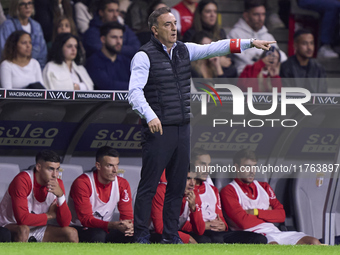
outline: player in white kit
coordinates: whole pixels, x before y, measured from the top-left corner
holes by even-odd
[[[47,150],[43,150],[36,155],[36,164],[34,169],[21,172],[12,181],[0,204],[0,225],[10,230],[13,241],[24,242],[30,241],[47,242],[78,242],[78,235],[76,230],[69,226],[71,219],[71,214],[65,199],[65,189],[62,180],[58,179],[60,166],[60,157],[53,151]]]
[[[287,245],[302,244],[309,244],[320,245],[319,239],[309,236],[302,232],[290,231],[280,231],[273,223],[285,222],[285,212],[283,207],[276,197],[270,185],[266,182],[259,182],[254,179],[256,170],[257,158],[254,152],[248,149],[243,149],[234,155],[233,163],[237,170],[236,178],[228,185],[223,188],[220,193],[222,204],[222,208],[227,216],[226,219],[231,229],[236,230],[240,230],[262,234],[266,236],[269,244],[283,244]]]

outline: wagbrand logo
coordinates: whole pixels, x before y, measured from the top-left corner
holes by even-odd
[[[295,105],[304,115],[309,116],[313,115],[302,105],[311,100],[311,93],[307,89],[287,87],[281,89],[281,115],[284,116],[287,114],[287,105]],[[215,88],[206,84],[202,84],[211,90],[216,95],[220,102],[221,106],[223,106],[220,96],[215,89],[229,89],[232,95],[233,109],[233,115],[245,115],[245,96],[241,89],[234,85],[226,84],[215,84]],[[270,122],[272,127],[274,126],[274,122],[280,121],[283,127],[294,127],[298,124],[296,120],[292,119],[286,119],[282,120],[278,119],[267,119],[263,120],[259,119],[244,120],[241,122],[236,122],[232,120],[222,119],[213,119],[213,126],[220,125],[224,125],[230,123],[231,126],[238,125],[253,127],[261,127],[264,125],[264,121]],[[270,109],[262,110],[255,109],[253,102],[253,92],[250,86],[247,91],[247,105],[250,112],[255,115],[260,116],[266,116],[275,112],[278,105],[278,95],[277,88],[273,88],[272,95],[272,104]],[[207,93],[207,94],[202,94],[201,101],[201,115],[207,115],[207,103],[208,95],[212,98],[216,107],[217,104],[215,99],[211,92],[203,88],[199,88]],[[299,96],[294,98],[290,94],[290,98],[287,97],[289,93],[299,94]],[[300,94],[305,95],[302,98]]]

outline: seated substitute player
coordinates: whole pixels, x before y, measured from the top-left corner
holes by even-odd
[[[214,186],[209,184],[207,181],[207,174],[198,174],[195,188],[200,197],[202,204],[201,211],[205,225],[205,232],[200,236],[194,233],[190,233],[195,240],[199,243],[206,243],[204,242],[213,243],[250,243],[254,244],[267,243],[267,239],[262,235],[254,233],[249,232],[235,231],[228,231],[228,226],[223,216],[221,207],[221,203],[218,189]]]
[[[92,172],[82,174],[72,183],[69,199],[69,204],[72,215],[72,225],[78,230],[79,242],[104,242],[127,243],[133,241],[133,216],[131,192],[129,183],[123,178],[117,176],[117,172],[119,163],[119,153],[114,149],[108,146],[99,148],[96,154],[96,170]],[[120,221],[113,221],[114,211],[117,206],[120,214]]]
[[[253,232],[265,235],[268,239],[268,243],[273,244],[282,244],[286,245],[301,244],[311,244],[318,245],[321,243],[316,238],[306,235],[305,233],[293,231],[285,231],[281,232],[273,223],[278,222],[284,222],[285,218],[285,212],[282,204],[277,199],[272,189],[267,182],[259,182],[254,180],[255,172],[255,167],[257,163],[257,158],[254,151],[248,149],[244,149],[237,152],[233,159],[233,163],[237,170],[236,178],[221,190],[221,197],[223,209],[227,216],[227,220],[230,226],[234,230],[240,230]]]
[[[187,177],[186,187],[184,192],[181,209],[179,220],[179,229],[178,233],[181,240],[178,240],[178,243],[197,243],[190,235],[183,232],[193,232],[199,235],[203,234],[205,230],[205,224],[202,217],[201,211],[201,202],[198,194],[194,192],[196,180],[195,181],[196,173],[189,170]],[[164,201],[166,190],[166,183],[160,182],[157,188],[157,190],[152,202],[151,217],[152,223],[150,227],[151,232],[155,231],[156,235],[152,235],[151,240],[156,242],[161,240],[163,238],[161,237],[163,230],[163,215],[168,212],[163,212]]]
[[[60,158],[54,151],[48,150],[43,150],[36,155],[36,164],[34,169],[21,172],[12,181],[3,199],[0,204],[0,226],[3,226],[10,230],[13,241],[20,242],[34,241],[43,242],[78,242],[78,235],[76,230],[69,226],[71,219],[71,214],[66,202],[65,193],[65,189],[62,180],[58,179],[60,166]]]

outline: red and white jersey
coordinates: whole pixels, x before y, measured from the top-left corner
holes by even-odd
[[[180,23],[180,28],[181,35],[185,35],[183,34],[192,26],[194,14],[184,5],[182,1],[181,2],[174,6],[172,9],[176,10],[178,12],[180,20],[176,21],[179,23]],[[197,7],[197,4],[196,5]]]
[[[28,170],[30,171],[25,171],[29,176],[32,183],[32,187],[30,192],[28,196],[27,197],[27,201],[28,211],[33,214],[40,214],[47,213],[51,204],[54,203],[52,202],[58,198],[52,193],[48,192],[45,201],[39,202],[34,196],[33,188],[34,186],[34,175],[33,170]],[[17,222],[15,218],[12,206],[12,199],[10,195],[8,190],[7,190],[4,197],[0,204],[0,226],[4,226],[8,224],[13,224],[17,223]]]
[[[217,216],[216,211],[217,198],[215,193],[211,185],[210,186],[207,182],[203,182],[203,183],[205,186],[205,192],[201,194],[201,192],[199,195],[202,202],[202,211],[203,219],[205,222],[216,219]]]
[[[257,191],[257,195],[256,199],[252,199],[247,196],[242,190],[241,188],[235,180],[233,180],[230,184],[233,186],[238,196],[240,205],[244,210],[253,209],[259,209],[266,210],[268,209],[270,205],[269,200],[269,196],[268,194],[260,184],[255,180],[252,182],[255,184]]]
[[[109,199],[106,203],[101,200],[98,195],[93,174],[93,172],[85,173],[88,177],[90,181],[91,185],[92,192],[90,198],[89,198],[92,206],[93,216],[97,219],[108,222],[112,220],[114,211],[120,199],[119,184],[119,178],[112,182],[111,192]],[[73,197],[69,196],[69,205],[72,215],[72,225],[83,226],[78,218],[74,207],[74,203],[72,198]],[[128,197],[129,200],[129,196]]]

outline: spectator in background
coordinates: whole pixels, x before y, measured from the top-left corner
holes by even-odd
[[[1,4],[1,1],[0,3],[0,26],[6,19],[6,17],[4,13],[3,8]]]
[[[73,19],[67,18],[66,16],[62,16],[58,18],[54,24],[52,42],[51,41],[48,45],[48,48],[51,49],[52,44],[55,40],[58,34],[65,33],[70,33],[75,36],[78,36],[77,30],[75,25]],[[85,63],[86,55],[86,54],[85,50],[81,41],[79,41],[80,47],[80,62],[78,63],[82,64]]]
[[[340,5],[340,1],[336,0],[325,0],[321,1],[317,0],[299,0],[298,3],[299,7],[319,12],[322,18],[320,32],[320,36],[321,46],[318,51],[318,58],[338,58],[339,54],[335,52],[332,48],[334,45],[336,39],[339,34],[339,21]]]
[[[130,74],[130,59],[120,53],[123,45],[123,35],[125,27],[117,22],[112,22],[106,23],[100,28],[100,37],[102,45],[102,49],[93,54],[86,62],[86,68],[95,85],[95,89],[102,90],[128,90]]]
[[[44,36],[46,43],[48,43],[52,41],[53,32],[52,28],[54,27],[54,23],[63,15],[73,20],[73,8],[70,0],[34,0],[35,13],[34,18],[37,22],[39,22],[42,28]]]
[[[182,37],[189,28],[191,28],[193,21],[194,13],[196,9],[198,0],[182,0],[176,5],[171,8],[171,12],[173,13],[177,21],[177,29]]]
[[[236,170],[236,178],[229,184],[222,189],[220,193],[222,203],[222,207],[229,225],[232,230],[241,230],[245,233],[258,233],[267,237],[269,244],[282,244],[286,245],[305,244],[320,245],[320,242],[316,238],[309,236],[302,232],[290,231],[280,231],[273,223],[285,222],[285,211],[282,205],[276,197],[275,193],[267,182],[259,182],[253,179],[256,173],[257,157],[253,151],[248,149],[244,149],[237,152],[233,159],[233,163]]]
[[[7,191],[0,204],[0,226],[5,227],[10,230],[13,240],[17,242],[37,241],[40,242],[78,242],[78,235],[76,230],[69,226],[72,215],[66,202],[64,185],[62,180],[58,179],[60,167],[60,157],[53,151],[47,150],[43,150],[36,155],[36,163],[34,169],[20,172],[13,180],[10,184]]]
[[[63,33],[58,35],[52,45],[49,57],[49,61],[45,67],[43,71],[43,75],[44,83],[47,89],[60,90],[93,90],[93,83],[86,70],[82,65],[79,65],[80,61],[80,55],[81,47],[80,49],[79,39],[75,36],[69,33]]]
[[[47,50],[46,43],[44,37],[42,29],[39,23],[32,19],[31,17],[34,13],[34,9],[32,0],[11,0],[9,7],[9,13],[10,17],[1,25],[0,30],[0,56],[1,54],[7,39],[11,33],[17,30],[23,30],[31,35],[32,45],[32,58],[37,59],[42,69],[46,65]]]
[[[190,172],[190,168],[187,176],[186,187],[184,191],[182,202],[181,210],[179,218],[179,229],[178,233],[183,243],[198,243],[186,232],[194,232],[198,235],[202,235],[205,230],[205,223],[202,216],[201,209],[201,201],[198,193],[194,190],[196,182],[196,174],[193,169]],[[150,227],[152,235],[151,240],[156,242],[161,241],[161,237],[163,230],[163,211],[165,195],[167,186],[166,183],[159,183],[157,189],[156,193],[152,201],[151,216],[151,222]]]
[[[230,64],[228,68],[223,67],[221,64],[221,56],[217,56],[212,58],[207,59],[203,59],[191,62],[191,70],[192,78],[220,78],[237,77],[237,71],[235,67],[231,64],[231,60],[229,57]],[[199,44],[210,44],[212,41],[211,37],[205,31],[201,31],[194,35],[193,42]]]
[[[218,9],[217,3],[213,0],[203,0],[199,2],[197,7],[195,11],[193,24],[191,28],[184,34],[183,41],[188,42],[186,41],[192,42],[194,38],[192,37],[198,32],[202,31],[206,32],[213,41],[217,41],[222,39],[226,39],[226,35],[224,30],[218,25],[217,18],[217,7]],[[219,58],[222,68],[228,68],[233,69],[231,58],[224,56],[222,56]],[[230,77],[234,75],[230,75]]]
[[[3,56],[3,60],[0,66],[0,71],[1,87],[9,89],[14,88],[18,89],[27,88],[44,88],[42,84],[43,84],[41,69],[37,60],[31,57],[32,51],[32,43],[31,39],[30,34],[22,30],[18,30],[13,32],[7,39],[4,49]]]
[[[229,39],[236,38],[255,38],[259,40],[266,40],[275,41],[274,37],[269,33],[267,29],[264,25],[266,13],[265,5],[264,0],[245,0],[245,10],[242,16],[234,26],[227,36]],[[248,51],[245,51],[240,54],[235,54],[234,59],[237,70],[239,74],[242,72],[246,65],[253,65],[260,57],[263,51],[253,48]],[[281,59],[281,63],[287,59],[285,52],[280,51]],[[278,49],[280,49],[276,43],[272,45]]]
[[[279,1],[283,2],[287,2],[291,0],[266,0],[265,2],[265,6],[267,11],[266,18],[266,25],[269,30],[271,30],[285,28],[285,25],[281,19],[279,15]]]
[[[226,39],[226,34],[224,30],[218,25],[217,18],[217,10],[218,6],[215,0],[203,0],[199,2],[195,12],[192,27],[184,34],[183,39],[184,42],[192,42],[194,34],[200,31],[204,31],[209,34],[211,38],[215,41],[223,39]]]
[[[150,40],[151,36],[151,32],[148,28],[147,26],[148,22],[147,19],[154,10],[164,7],[168,7],[160,0],[154,0],[148,3],[147,15],[146,19],[143,24],[143,30],[136,32],[136,34],[142,46],[143,45],[145,44]]]
[[[306,30],[298,30],[294,35],[294,43],[295,55],[288,58],[288,60],[281,64],[281,68],[280,75],[283,80],[283,87],[303,87],[307,89],[312,93],[327,93],[326,73],[323,67],[313,57],[314,52],[315,48],[314,36],[310,31]]]
[[[76,2],[74,6],[75,14],[75,19],[78,30],[81,36],[82,35],[83,35],[89,27],[89,24],[95,14],[96,14],[98,5],[100,0],[77,0],[79,1],[74,1]],[[118,16],[118,21],[122,24],[124,24],[124,19],[120,16]],[[123,2],[123,4],[126,8],[126,1],[120,1],[120,3]]]
[[[121,177],[117,176],[117,172],[119,163],[119,152],[108,146],[103,146],[96,152],[96,162],[94,171],[80,175],[72,184],[68,203],[72,214],[72,224],[78,231],[80,242],[106,242],[123,243],[132,242],[133,238],[133,219],[132,200],[130,186],[127,180]],[[113,216],[116,206],[119,212],[119,221],[114,221]]]
[[[63,15],[59,17],[54,24],[52,35],[52,42],[53,42],[58,34],[65,33],[70,33],[75,36],[78,36],[77,30],[74,22],[73,19],[71,19],[66,16]]]
[[[277,87],[280,93],[282,85],[281,83],[281,79],[279,75],[280,71],[280,52],[275,47],[271,47],[269,51],[264,51],[259,60],[252,65],[247,65],[242,72],[239,77],[237,85],[243,90],[241,91],[247,92],[247,87],[252,87],[252,92],[272,92],[272,87]]]
[[[100,39],[100,27],[105,23],[109,22],[118,21],[119,11],[119,0],[101,0],[98,5],[98,11],[96,16],[91,20],[89,29],[85,33],[83,37],[83,41],[86,52],[86,56],[89,57],[95,52],[102,48],[102,43]],[[126,56],[130,58],[136,53],[140,46],[140,42],[134,33],[129,27],[125,25],[125,31],[123,37],[124,45],[123,45],[121,53]]]
[[[96,12],[97,6],[99,0],[79,0],[74,4],[75,18],[76,24],[79,32],[81,33],[79,34],[84,34],[89,27],[89,24],[91,20]]]

